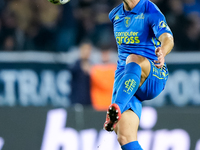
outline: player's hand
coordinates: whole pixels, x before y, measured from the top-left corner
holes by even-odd
[[[161,47],[157,47],[159,48],[156,48],[155,53],[158,58],[159,59],[154,61],[156,67],[158,68],[162,68],[165,62],[165,57],[162,51]]]

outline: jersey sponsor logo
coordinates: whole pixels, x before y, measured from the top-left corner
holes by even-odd
[[[116,15],[114,20],[118,20],[120,18],[118,17],[120,16]]]
[[[138,37],[138,32],[134,32],[130,31],[132,32],[115,32],[115,36],[117,44],[120,45],[123,43],[126,44],[136,44],[140,43],[139,36]]]
[[[130,91],[131,93],[136,85],[136,83],[134,79],[128,79],[130,80],[125,81],[125,88],[127,88],[123,91],[126,92],[128,94],[130,94]]]
[[[136,16],[135,19],[144,19],[144,14],[142,12],[141,14]]]
[[[131,18],[129,17],[125,17],[124,20],[125,26],[128,27],[129,27],[131,22]]]

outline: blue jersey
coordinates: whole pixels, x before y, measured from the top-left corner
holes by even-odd
[[[124,9],[124,5],[123,3],[116,7],[109,13],[109,17],[113,24],[114,29],[114,33],[118,48],[119,61],[120,60],[125,61],[127,56],[130,54],[137,54],[145,57],[153,61],[157,59],[156,55],[155,54],[155,48],[160,47],[160,43],[158,39],[160,35],[167,32],[168,33],[172,34],[170,29],[167,24],[164,16],[161,12],[157,6],[148,0],[140,0],[140,1],[131,11],[127,11]]]

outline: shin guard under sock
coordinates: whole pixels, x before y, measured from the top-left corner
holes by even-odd
[[[120,82],[119,88],[117,92],[116,99],[115,103],[118,105],[121,111],[121,113],[124,109],[126,105],[129,101],[133,95],[134,95],[138,88],[140,83],[141,73],[141,68],[137,63],[133,62],[126,64],[126,66],[124,76],[122,78]]]

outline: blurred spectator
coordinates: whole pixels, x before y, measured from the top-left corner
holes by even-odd
[[[103,43],[107,42],[107,43],[111,44],[112,49],[116,49],[115,38],[114,40],[112,25],[108,18],[109,12],[122,1],[120,0],[103,0],[99,1],[89,0],[74,0],[62,6],[54,5],[46,0],[0,0],[0,48],[2,49],[5,41],[12,38],[14,42],[14,50],[32,50],[65,52],[70,51],[72,47],[78,45],[82,39],[86,37],[92,40],[93,44],[98,47]],[[152,0],[152,2],[156,3],[160,9],[165,15],[168,23],[172,30],[175,38],[175,50],[181,51],[184,39],[182,35],[184,34],[190,37],[189,40],[191,40],[191,37],[188,32],[192,33],[194,29],[192,30],[187,26],[193,26],[197,31],[193,37],[192,42],[197,41],[193,39],[198,39],[198,27],[195,25],[191,25],[191,21],[186,20],[192,16],[191,14],[197,14],[196,19],[199,20],[200,16],[200,0]],[[191,44],[191,48],[188,49],[194,49],[194,45]],[[188,48],[190,45],[188,42]]]
[[[10,50],[10,51],[14,50],[18,48],[17,46],[18,46],[16,41],[17,37],[17,28],[16,17],[14,13],[14,12],[7,10],[5,10],[2,15],[2,20],[0,27],[0,38],[1,50],[4,50],[4,49],[4,48],[8,48],[9,49],[5,49],[5,50]]]
[[[8,36],[4,38],[3,45],[2,49],[6,51],[11,51],[15,50],[15,40],[13,36]]]
[[[188,50],[195,51],[199,51],[200,49],[200,18],[195,14],[191,14],[193,15],[188,18],[188,21],[185,28],[183,35],[182,35],[183,37],[181,41],[182,42],[181,45],[181,50],[184,51],[190,51]]]
[[[95,9],[95,22],[96,26],[95,31],[95,38],[93,42],[94,42],[97,47],[101,47],[101,45],[110,45],[110,47],[112,47],[116,49],[116,44],[115,39],[113,35],[113,30],[111,22],[108,17],[109,11],[110,13],[110,7],[106,4],[108,3],[98,2],[93,6]]]
[[[51,30],[40,24],[41,23],[36,20],[33,20],[33,23],[32,21],[30,27],[29,25],[25,33],[26,37],[24,47],[25,50],[36,50],[51,51],[55,50],[55,32],[52,31],[54,30]]]
[[[70,1],[71,2],[62,6],[64,7],[60,7],[64,9],[61,9],[61,12],[58,21],[56,33],[56,41],[55,39],[56,45],[56,51],[69,51],[72,46],[77,45],[77,40],[79,37],[78,38],[77,33],[78,27],[77,29],[78,24],[74,16],[75,12],[75,10],[74,6],[71,5],[76,2],[74,1]]]
[[[94,37],[95,31],[95,24],[94,20],[95,16],[95,10],[94,12],[92,5],[93,7],[93,2],[90,0],[81,0],[79,4],[77,10],[76,8],[75,16],[77,20],[78,25],[77,32],[78,33],[77,38],[78,38],[77,40],[78,42],[85,37],[86,37],[92,40],[96,37]]]
[[[2,14],[3,21],[4,31],[7,34],[13,35],[14,33],[14,38],[16,42],[16,49],[19,50],[45,50],[50,51],[55,50],[54,42],[55,34],[55,29],[58,17],[60,12],[58,7],[46,1],[41,1],[37,0],[33,1],[29,0],[11,0],[7,5]]]
[[[31,20],[34,15],[34,12],[32,10],[33,4],[32,6],[30,0],[12,0],[7,4],[7,8],[6,6],[5,11],[9,10],[10,11],[14,13],[15,15],[17,26],[18,28],[22,30],[26,30],[30,24],[29,24]]]
[[[91,91],[92,105],[95,109],[99,111],[103,111],[107,110],[107,109],[110,104],[112,96],[112,91],[114,80],[114,73],[116,69],[116,64],[110,63],[111,58],[110,57],[110,49],[109,49],[106,48],[101,50],[101,55],[102,63],[100,64],[93,65],[91,69]]]
[[[0,0],[0,14],[5,4],[4,0]]]
[[[59,9],[60,8],[55,5],[53,5],[44,1],[40,1],[36,0],[34,1],[30,1],[31,7],[31,12],[34,13],[32,17],[29,21],[29,25],[26,29],[25,31],[26,35],[26,43],[24,49],[27,50],[40,50],[51,51],[55,51],[56,29],[56,27],[58,19],[60,13]]]
[[[199,0],[183,0],[184,2],[184,11],[186,14],[186,15],[194,12],[198,13],[198,14],[200,18],[200,4]]]
[[[71,100],[72,104],[81,103],[79,104],[89,105],[91,104],[90,91],[90,70],[91,66],[90,57],[92,48],[92,44],[88,41],[85,41],[81,43],[79,48],[80,52],[80,57],[72,67],[71,69],[72,73],[72,78],[71,85],[72,89],[71,96]]]
[[[175,42],[175,46],[174,49],[177,50],[181,50],[182,46],[181,47],[182,42],[182,38],[184,38],[182,34],[184,33],[185,27],[186,22],[187,24],[187,19],[185,15],[184,16],[183,4],[181,0],[169,0],[168,2],[169,10],[167,14],[166,15],[167,20],[170,27],[173,33]]]

